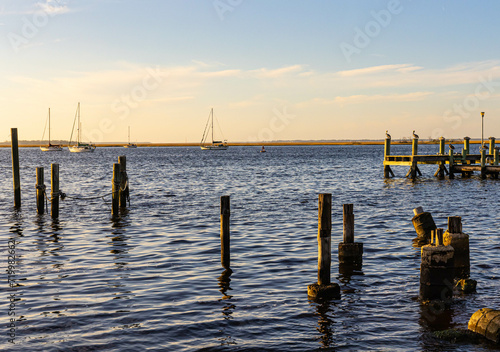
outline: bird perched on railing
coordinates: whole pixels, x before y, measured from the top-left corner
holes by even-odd
[[[388,130],[387,129],[385,135],[386,133],[386,138],[389,139],[391,139],[391,137],[389,133],[388,134]]]
[[[415,130],[413,130],[413,138],[418,139],[419,137],[415,132]]]

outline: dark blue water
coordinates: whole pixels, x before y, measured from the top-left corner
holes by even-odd
[[[0,349],[12,351],[307,351],[325,348],[338,351],[488,351],[496,348],[487,342],[455,344],[435,338],[431,332],[450,328],[466,328],[470,316],[481,307],[500,308],[499,181],[473,178],[440,181],[434,178],[435,166],[422,167],[423,176],[415,184],[405,179],[407,167],[393,167],[398,178],[383,180],[383,146],[317,146],[313,147],[269,147],[267,153],[259,153],[260,147],[231,147],[227,151],[203,152],[198,148],[98,148],[94,154],[44,153],[37,149],[20,149],[23,209],[17,213],[13,208],[10,149],[1,149],[0,210],[1,225],[0,238],[2,276],[0,310]],[[448,216],[462,216],[464,232],[471,236],[471,276],[478,281],[478,293],[456,297],[450,308],[424,306],[418,301],[420,254],[411,244],[415,234],[411,221],[413,208],[419,206],[432,213],[438,227],[446,227]],[[341,285],[342,299],[321,305],[307,300],[307,286],[317,279],[317,205],[319,193],[333,193],[332,280]],[[364,243],[363,271],[352,276],[338,274],[337,245],[342,239],[342,203],[354,203],[356,240]],[[35,193],[35,167],[45,167],[46,185],[50,185],[50,163],[60,163],[61,189],[70,197],[61,203],[61,218],[55,223],[48,215],[36,216]],[[131,208],[117,221],[112,221],[110,200],[112,165],[120,155],[126,155],[131,194]],[[219,204],[221,195],[231,195],[231,276],[224,275],[220,262]],[[7,273],[9,241],[15,241],[15,286],[10,288]],[[410,146],[393,146],[392,154],[409,154]],[[421,146],[421,153],[437,153],[437,146]],[[12,317],[14,338],[9,342],[9,324]],[[14,297],[14,310],[8,297]]]

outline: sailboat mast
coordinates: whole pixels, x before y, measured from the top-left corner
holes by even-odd
[[[49,147],[50,145],[51,138],[50,133],[51,126],[50,123],[50,107],[48,111],[49,117]]]
[[[211,120],[212,130],[212,145],[214,140],[213,135],[213,107],[211,110],[211,118],[212,122]]]
[[[130,144],[130,126],[128,126],[128,144]]]
[[[80,103],[78,103],[78,115],[77,113],[78,119],[77,136],[77,145],[81,144],[80,143],[80,132],[81,128],[80,117]]]

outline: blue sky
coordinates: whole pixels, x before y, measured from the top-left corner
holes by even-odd
[[[38,139],[42,136],[47,110],[51,108],[53,138],[69,139],[77,103],[80,102],[85,139],[97,142],[127,141],[127,127],[131,126],[133,141],[171,142],[196,142],[200,140],[210,108],[214,107],[216,116],[228,141],[352,139],[382,139],[387,128],[395,139],[410,136],[413,129],[423,138],[444,136],[449,138],[480,137],[480,112],[485,111],[485,134],[500,135],[500,48],[497,44],[499,2],[389,0],[391,1],[197,0],[4,0],[0,5],[0,75],[0,124],[6,140],[11,127],[18,127],[21,139]]]

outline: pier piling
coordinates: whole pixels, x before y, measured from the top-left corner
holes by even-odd
[[[350,272],[353,270],[361,270],[362,266],[363,243],[354,243],[354,223],[353,204],[343,204],[343,221],[344,235],[343,242],[339,243],[338,249],[339,265],[339,270],[343,272]]]
[[[442,300],[451,299],[453,292],[454,250],[452,246],[443,246],[443,229],[439,228],[434,231],[434,243],[427,245],[421,247],[420,291],[420,298],[425,301],[430,300]]]
[[[120,179],[119,200],[119,204],[120,208],[126,208],[127,204],[127,200],[129,197],[129,192],[128,177],[126,169],[126,156],[119,156],[118,161],[120,165]]]
[[[114,218],[118,217],[119,213],[119,197],[120,181],[121,177],[120,172],[120,164],[118,163],[114,163],[113,166],[112,192],[112,217]]]
[[[332,194],[320,194],[318,204],[318,233],[317,237],[318,241],[318,281],[314,284],[308,285],[308,297],[313,300],[318,299],[325,299],[340,298],[340,288],[338,284],[332,284],[330,271],[331,267],[331,220],[332,198]]]
[[[220,201],[220,222],[221,228],[220,227],[221,250],[221,262],[222,266],[226,269],[230,269],[230,196],[221,196]]]
[[[500,311],[488,308],[484,308],[475,312],[471,317],[468,323],[468,329],[487,338],[487,339],[496,343],[500,345]]]
[[[444,234],[444,246],[452,246],[454,250],[454,279],[468,279],[470,276],[470,261],[469,238],[467,234],[462,233],[462,226],[461,217],[457,216],[448,217],[448,230]]]
[[[42,167],[37,167],[36,170],[36,196],[37,212],[39,215],[43,215],[45,207],[44,206],[45,194],[44,173],[44,168]]]
[[[56,220],[59,216],[59,164],[51,164],[51,217]]]
[[[416,232],[417,232],[417,239],[418,245],[416,246],[421,246],[430,243],[431,239],[432,231],[436,230],[436,226],[432,216],[430,212],[424,212],[422,207],[418,207],[413,210],[415,216],[412,218],[412,222]]]
[[[390,156],[391,152],[390,153],[391,145],[391,139],[390,137],[386,137],[384,147],[384,163],[387,159],[387,156]],[[390,178],[391,176],[394,177],[394,174],[390,166],[385,164],[384,165],[384,178]]]
[[[21,192],[20,177],[19,158],[18,137],[18,133],[17,128],[11,128],[11,147],[13,178],[14,200],[14,208],[21,208]]]

